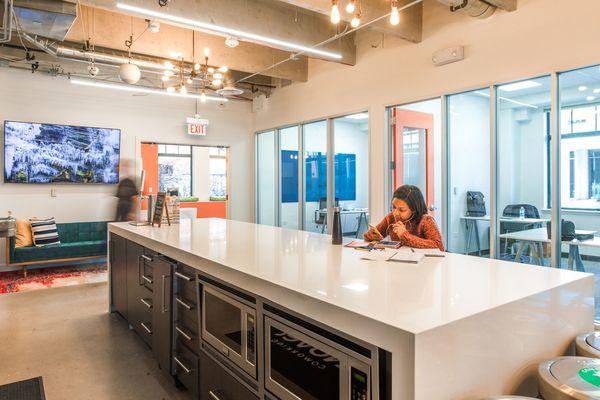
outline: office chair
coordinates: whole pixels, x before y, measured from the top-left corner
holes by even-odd
[[[520,208],[523,207],[525,212],[525,218],[540,218],[539,210],[535,206],[528,204],[510,204],[505,207],[502,215],[503,217],[518,218],[520,217]],[[534,224],[526,224],[514,223],[503,221],[501,225],[501,234],[520,231],[534,228]],[[507,254],[508,250],[508,239],[504,239],[504,254]]]
[[[327,213],[320,212],[327,209],[327,198],[321,197],[319,200],[319,206],[317,210],[315,210],[315,214],[314,221],[317,227],[321,226],[321,233],[324,233],[327,222]],[[339,207],[339,198],[335,198],[334,203],[334,207]]]

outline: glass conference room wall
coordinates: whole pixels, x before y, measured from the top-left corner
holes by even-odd
[[[326,232],[334,206],[340,206],[342,210],[342,230],[346,236],[359,236],[368,229],[368,175],[369,155],[368,136],[369,116],[367,112],[353,114],[256,133],[256,215],[257,222],[294,229],[302,229],[315,232]]]

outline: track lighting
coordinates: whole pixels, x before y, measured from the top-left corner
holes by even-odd
[[[340,12],[338,4],[339,0],[332,0],[331,17],[331,22],[335,24],[337,24],[340,22],[341,18]]]
[[[390,24],[395,26],[399,24],[400,20],[400,17],[398,7],[398,0],[392,0],[391,5]]]
[[[356,9],[355,0],[350,0],[346,6],[345,11],[350,14],[354,13],[355,9]]]

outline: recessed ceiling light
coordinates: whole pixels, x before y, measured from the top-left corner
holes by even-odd
[[[522,81],[504,85],[498,87],[498,89],[503,91],[510,92],[527,89],[530,88],[542,86],[542,84],[538,82],[531,80],[525,80],[527,81]]]
[[[595,88],[593,91],[594,94],[600,94],[600,88]]]
[[[578,90],[581,92],[585,91],[589,88],[587,86],[583,85],[582,85],[578,87]]]
[[[587,96],[586,99],[588,101],[593,101],[597,98],[594,96]]]
[[[214,32],[229,36],[234,36],[238,38],[243,38],[255,42],[273,45],[273,46],[335,59],[342,59],[342,54],[316,49],[311,47],[285,41],[248,32],[241,31],[209,23],[193,20],[188,18],[180,17],[122,3],[117,3],[117,8],[142,15],[159,19],[168,22],[172,22],[177,24],[186,26],[192,29]]]

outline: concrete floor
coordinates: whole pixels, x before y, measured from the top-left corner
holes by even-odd
[[[107,312],[108,292],[107,283],[98,283],[0,295],[0,385],[42,375],[47,399],[52,400],[73,399],[84,400],[117,399],[171,400],[188,399],[187,394],[176,389],[172,382],[159,370],[151,352],[127,325],[121,317]]]

